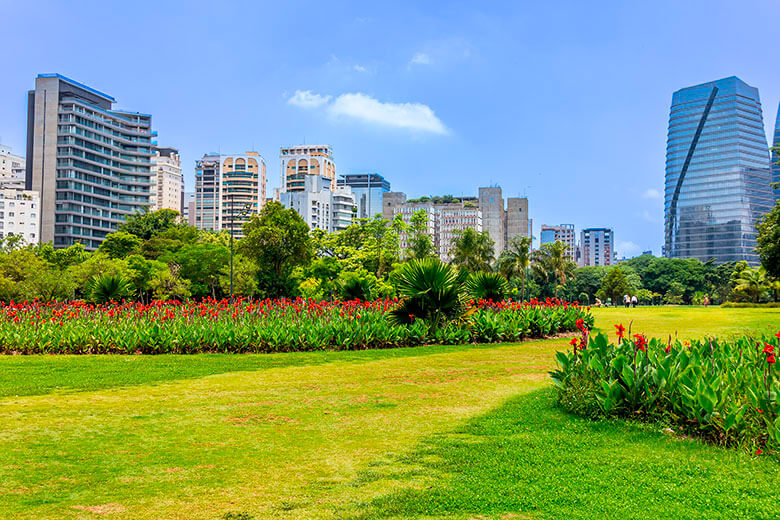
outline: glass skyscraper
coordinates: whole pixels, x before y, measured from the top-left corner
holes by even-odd
[[[774,189],[774,194],[776,199],[780,200],[780,163],[780,153],[772,153],[772,166],[773,182],[778,183],[778,184]],[[775,125],[773,142],[773,146],[780,146],[780,106],[779,104]]]
[[[758,90],[734,76],[679,90],[673,94],[668,130],[665,184],[665,255],[672,258],[697,258],[703,261],[713,259],[719,263],[744,260],[755,266],[760,262],[754,250],[756,243],[756,223],[774,204],[768,151]]]
[[[338,186],[349,186],[352,190],[357,208],[357,218],[372,218],[376,215],[381,215],[383,211],[382,205],[383,201],[383,194],[390,191],[390,183],[383,176],[376,173],[368,173],[364,174],[352,174],[344,175],[338,181]]]

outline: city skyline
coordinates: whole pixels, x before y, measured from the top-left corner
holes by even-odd
[[[462,5],[452,10],[401,4],[391,9],[354,4],[354,9],[341,4],[321,15],[332,29],[326,42],[309,36],[294,40],[285,37],[302,5],[260,6],[232,4],[213,12],[196,2],[185,14],[177,7],[162,6],[154,17],[136,14],[144,10],[121,6],[116,14],[117,30],[144,24],[155,37],[148,49],[164,60],[144,60],[145,75],[126,65],[138,43],[112,42],[98,48],[87,34],[72,33],[63,41],[55,28],[77,17],[100,18],[55,3],[42,6],[9,5],[8,16],[19,21],[0,37],[10,50],[7,77],[1,85],[0,141],[22,155],[25,148],[26,94],[38,73],[57,72],[113,95],[121,106],[153,113],[153,129],[159,132],[159,145],[179,148],[188,192],[193,190],[195,160],[207,152],[237,153],[249,149],[258,151],[270,166],[268,193],[278,186],[275,161],[280,147],[322,142],[332,145],[338,174],[378,172],[410,196],[446,194],[473,195],[478,186],[500,184],[508,196],[527,196],[533,200],[532,217],[538,223],[572,222],[577,229],[605,225],[616,229],[618,256],[631,256],[649,248],[657,255],[663,242],[663,168],[668,106],[674,90],[734,74],[760,90],[765,116],[765,133],[771,138],[780,90],[776,70],[766,66],[772,60],[773,25],[780,8],[771,2],[754,2],[751,10],[722,3],[722,8],[701,12],[695,2],[683,6],[669,3],[645,7],[614,4],[595,19],[586,6],[555,7],[498,5],[482,11]],[[221,39],[194,39],[198,27],[228,28],[238,14],[248,17],[262,13],[263,30],[250,35],[238,32]],[[201,84],[193,80],[202,64],[211,63],[229,79]],[[34,18],[41,36],[22,48],[12,45]],[[696,44],[713,31],[728,35],[731,24],[752,29],[700,45]],[[171,16],[186,29],[167,32]],[[554,19],[559,22],[537,30],[538,21]],[[356,49],[354,39],[377,40]],[[592,21],[587,28],[580,23],[583,16]],[[638,32],[633,20],[644,21]],[[666,16],[672,4],[675,17]]]

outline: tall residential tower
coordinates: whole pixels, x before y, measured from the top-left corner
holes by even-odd
[[[151,181],[150,162],[155,144],[150,115],[113,109],[115,98],[58,74],[41,74],[36,78],[35,87],[28,95],[28,115],[26,169],[26,188],[40,193],[40,242],[52,242],[57,249],[80,242],[89,250],[96,249],[108,233],[113,232],[126,217],[149,206]]]
[[[756,223],[774,204],[770,183],[769,157],[758,90],[734,76],[679,90],[673,94],[667,140],[665,198],[665,254],[672,258],[697,258],[703,261],[713,259],[719,263],[744,260],[755,266],[760,262],[754,250],[756,243]]]
[[[199,229],[219,231],[232,229],[235,237],[242,237],[242,224],[249,219],[251,215],[259,212],[266,200],[266,166],[262,157],[256,152],[246,152],[245,154],[233,155],[207,154],[196,162],[195,177],[195,193],[194,216],[188,213],[189,221]]]

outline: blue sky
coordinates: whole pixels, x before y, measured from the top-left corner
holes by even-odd
[[[58,72],[116,97],[118,107],[152,114],[160,145],[180,148],[187,187],[191,190],[195,159],[208,152],[234,153],[254,149],[263,155],[268,166],[269,195],[279,182],[278,148],[303,142],[332,144],[339,173],[377,171],[390,179],[393,189],[415,196],[430,194],[476,195],[478,186],[500,184],[506,196],[528,195],[536,235],[541,224],[574,223],[576,227],[613,226],[620,256],[650,249],[658,255],[663,238],[663,184],[667,117],[673,90],[734,74],[760,90],[767,130],[773,126],[780,96],[780,1],[529,2],[158,2],[51,2],[0,0],[0,9],[6,21],[0,39],[4,62],[0,91],[0,142],[24,153],[27,93],[39,72]]]

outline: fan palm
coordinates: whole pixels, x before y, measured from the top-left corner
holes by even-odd
[[[521,279],[521,300],[525,300],[526,277],[531,257],[530,253],[531,241],[531,237],[522,237],[518,236],[510,240],[508,249],[502,252],[498,260],[498,269],[509,281],[512,277],[519,276]]]
[[[454,241],[452,264],[466,269],[472,272],[490,270],[490,265],[494,259],[494,243],[486,232],[478,232],[472,228],[468,228],[464,230],[456,232],[457,236]]]
[[[574,276],[576,265],[572,260],[567,257],[566,253],[568,249],[568,245],[560,241],[552,243],[543,244],[532,256],[533,263],[532,268],[535,273],[541,277],[547,279],[554,277],[558,286],[565,286],[567,281]]]
[[[120,301],[128,298],[133,295],[135,289],[132,283],[120,275],[110,275],[106,274],[93,277],[90,279],[85,288],[85,295],[92,301],[99,303],[106,303],[112,301]]]
[[[457,280],[457,271],[451,266],[443,263],[437,258],[413,259],[400,267],[397,274],[397,289],[400,296],[404,298],[399,306],[390,312],[390,318],[394,323],[403,324],[408,324],[417,319],[422,319],[430,326],[431,330],[436,330],[445,320],[459,317],[464,310],[459,297],[460,285]]]
[[[499,273],[476,272],[470,276],[464,287],[466,297],[476,300],[482,300],[503,301],[508,291],[508,284],[505,277]]]

